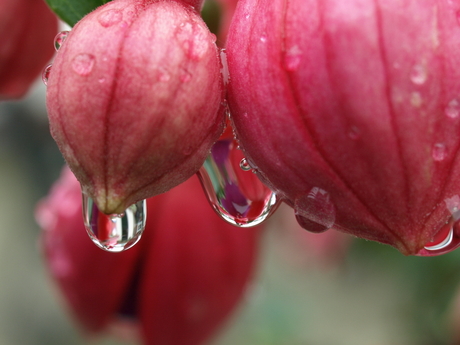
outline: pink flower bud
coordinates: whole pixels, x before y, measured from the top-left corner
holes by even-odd
[[[460,182],[460,135],[460,26],[458,20],[460,4],[448,1],[391,0],[387,1],[355,0],[348,1],[336,0],[317,1],[303,0],[240,0],[228,38],[227,50],[230,79],[229,101],[239,139],[246,155],[257,167],[260,176],[295,209],[299,221],[304,228],[317,232],[333,228],[361,237],[393,245],[403,253],[430,255],[424,247],[448,222],[456,245],[460,244],[458,231]]]
[[[37,208],[36,217],[43,231],[42,242],[48,267],[52,276],[60,288],[70,309],[83,330],[91,334],[109,331],[120,326],[123,321],[130,320],[133,326],[140,334],[144,344],[199,345],[213,336],[242,297],[254,267],[259,229],[237,229],[222,220],[216,215],[203,194],[198,179],[194,177],[183,184],[164,194],[148,199],[149,214],[143,240],[130,250],[116,254],[103,251],[96,247],[87,236],[81,217],[81,201],[79,184],[71,172],[65,168],[60,179],[54,186],[49,196],[40,202]]]
[[[101,211],[108,214],[122,212],[132,203],[166,191],[186,180],[200,168],[213,143],[221,134],[224,116],[220,110],[223,87],[220,72],[220,62],[213,36],[193,8],[174,1],[142,1],[114,0],[100,7],[81,20],[72,30],[57,54],[48,82],[47,102],[51,131],[66,160],[87,194],[93,198]]]
[[[58,23],[57,18],[49,9],[43,0],[0,0],[0,99],[19,98],[25,94],[34,80],[38,77],[47,61],[49,61],[54,53],[53,40],[57,32]]]

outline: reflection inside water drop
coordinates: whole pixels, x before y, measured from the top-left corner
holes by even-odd
[[[83,201],[83,213],[84,223],[88,234],[92,241],[101,249],[111,252],[120,252],[128,249],[135,245],[139,240],[145,227],[146,219],[146,200],[139,201],[127,208],[123,214],[106,215],[100,211],[92,199],[84,193],[82,193]]]
[[[69,34],[69,31],[61,31],[55,36],[54,43],[55,50],[58,51],[62,45]]]
[[[232,224],[241,227],[248,227],[255,226],[261,223],[271,215],[276,209],[279,203],[275,194],[259,180],[257,176],[249,171],[247,171],[252,169],[250,164],[244,157],[242,152],[238,148],[238,144],[231,134],[231,128],[229,134],[224,134],[214,145],[202,168],[197,173],[210,203],[213,208],[223,219]]]
[[[42,80],[45,86],[47,86],[48,82],[52,67],[52,64],[49,64],[49,65],[45,67],[42,73]]]
[[[435,256],[448,253],[454,250],[460,246],[460,197],[456,195],[445,200],[446,207],[451,214],[449,221],[445,223],[435,235],[431,241],[425,244],[425,246],[416,254],[419,256]]]

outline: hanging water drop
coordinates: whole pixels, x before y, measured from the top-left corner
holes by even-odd
[[[232,224],[241,227],[250,227],[255,226],[261,223],[271,215],[276,209],[279,203],[275,193],[261,183],[256,175],[242,169],[241,163],[244,158],[243,153],[237,149],[238,143],[233,138],[231,125],[228,124],[227,129],[221,137],[214,145],[204,164],[197,174],[201,182],[209,201],[214,209],[223,219]]]
[[[248,162],[246,158],[243,158],[240,162],[240,168],[244,171],[250,171],[252,168]],[[236,149],[239,149],[239,147],[237,144]]]
[[[48,82],[52,67],[52,64],[49,64],[49,65],[45,67],[42,73],[42,80],[45,86],[47,86]]]
[[[297,221],[302,228],[314,233],[320,233],[332,228],[335,222],[335,215],[336,217],[335,207],[328,192],[318,187],[313,187],[308,194],[302,196],[295,200],[294,208]]]
[[[61,31],[55,36],[54,43],[55,50],[58,51],[66,39],[70,32],[68,31]]]
[[[452,217],[450,221],[442,227],[440,231],[435,235],[433,239],[424,246],[425,247],[416,254],[419,256],[435,256],[445,254],[450,252],[456,249],[460,246],[460,226],[459,221],[455,219],[457,217]]]
[[[101,249],[111,252],[120,252],[128,249],[135,245],[140,239],[146,223],[146,200],[139,201],[127,208],[123,214],[106,215],[100,211],[92,199],[84,193],[82,193],[83,199],[83,216],[86,229],[89,236],[94,243]]]

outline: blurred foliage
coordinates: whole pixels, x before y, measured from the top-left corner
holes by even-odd
[[[71,26],[73,26],[82,18],[96,8],[110,1],[111,0],[45,0],[49,6],[59,17],[62,20]]]

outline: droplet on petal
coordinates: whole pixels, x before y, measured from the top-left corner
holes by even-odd
[[[426,82],[427,78],[427,73],[426,68],[422,65],[417,64],[413,66],[410,76],[411,81],[415,84],[418,85],[422,85]]]
[[[248,171],[252,169],[246,158],[243,158],[240,163],[240,168],[244,171]],[[237,146],[236,149],[239,149],[239,146]]]
[[[118,23],[122,20],[123,16],[123,14],[120,10],[114,9],[110,9],[100,13],[98,16],[98,20],[100,24],[104,27],[108,27],[114,25]]]
[[[47,86],[49,77],[51,72],[52,66],[52,64],[49,64],[49,65],[45,67],[42,73],[42,80],[45,86]]]
[[[284,58],[284,66],[287,71],[293,71],[297,70],[300,65],[302,55],[300,50],[298,46],[296,45],[286,51]]]
[[[204,164],[197,174],[199,177],[206,194],[211,205],[221,218],[234,225],[241,227],[250,227],[258,225],[268,218],[276,209],[279,203],[275,193],[260,182],[256,175],[252,174],[241,167],[243,153],[237,147],[237,142],[231,138],[222,138],[214,144],[211,152]]]
[[[332,228],[335,222],[335,207],[328,192],[318,187],[313,187],[309,193],[297,199],[294,206],[296,218],[299,224],[305,229],[311,232],[320,233]]]
[[[435,161],[443,161],[447,156],[447,149],[444,143],[436,143],[433,147],[432,152],[432,156]]]
[[[93,68],[95,60],[94,56],[90,54],[83,53],[77,55],[73,58],[72,65],[74,72],[82,76],[86,76],[90,74]]]
[[[88,234],[93,242],[101,249],[111,252],[120,252],[128,249],[135,245],[140,239],[145,227],[146,221],[146,200],[139,201],[127,208],[123,214],[106,215],[99,210],[92,198],[88,197],[85,193],[82,193],[83,201],[83,216],[86,229]]]
[[[58,33],[55,38],[54,41],[55,50],[58,51],[64,42],[67,37],[69,33],[69,31],[62,31]]]
[[[447,117],[454,119],[459,117],[460,113],[460,105],[457,99],[453,99],[453,100],[449,102],[445,109],[445,113]]]

